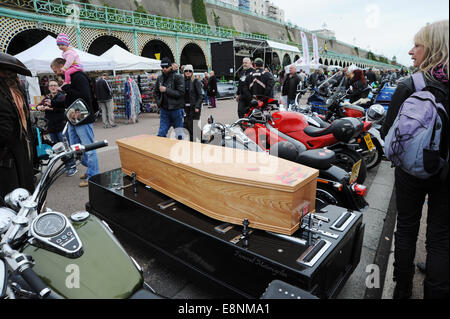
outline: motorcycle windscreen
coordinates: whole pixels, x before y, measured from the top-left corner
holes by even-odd
[[[128,298],[135,292],[142,288],[143,282],[142,276],[131,259],[112,234],[101,222],[97,217],[91,215],[88,219],[82,222],[74,222],[73,225],[78,233],[83,245],[84,252],[80,258],[71,259],[50,251],[30,245],[26,246],[23,252],[33,257],[35,261],[34,270],[49,287],[57,293],[66,298],[73,299],[105,299]]]

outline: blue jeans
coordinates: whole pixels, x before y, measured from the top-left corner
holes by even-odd
[[[63,138],[62,131],[58,131],[60,132],[53,133],[49,133],[49,135],[53,143],[63,142]],[[65,165],[67,169],[74,168],[76,167],[76,164],[74,160],[69,161],[71,162],[66,163],[66,165]],[[66,137],[70,145],[70,140],[68,132],[66,133]]]
[[[69,125],[69,129],[68,132],[71,145],[79,143],[83,145],[94,143],[94,138],[93,123],[76,126]],[[99,170],[98,159],[96,149],[85,153],[81,162],[83,166],[87,167],[86,175],[88,179],[93,176],[99,174]]]
[[[169,130],[171,126],[173,126],[177,135],[177,139],[183,139],[183,117],[184,111],[182,108],[173,110],[168,110],[161,108],[160,111],[160,125],[158,133],[158,136],[162,137],[166,137]]]
[[[203,92],[204,98],[204,103],[207,104],[208,104],[209,100],[209,98],[206,91]]]

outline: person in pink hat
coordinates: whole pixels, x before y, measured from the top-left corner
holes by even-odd
[[[83,67],[80,60],[79,56],[75,50],[70,45],[70,41],[67,35],[61,32],[57,37],[56,42],[59,49],[63,51],[62,55],[66,62],[63,68],[64,74],[64,84],[70,84],[71,80],[71,75],[78,71],[83,71]]]

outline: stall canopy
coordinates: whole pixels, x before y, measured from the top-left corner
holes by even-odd
[[[311,61],[310,63],[304,63],[303,59],[301,58],[299,59],[293,63],[285,67],[285,72],[289,74],[289,70],[292,65],[295,65],[297,70],[297,73],[301,71],[299,70],[304,70],[306,74],[310,74],[312,68],[312,70],[314,70],[320,68],[325,68],[326,66],[322,64],[315,64]]]
[[[146,70],[159,70],[161,69],[159,60],[138,56],[124,49],[117,45],[115,45],[99,57],[101,57],[108,60],[112,62],[114,67],[113,67],[115,71],[119,71]]]
[[[272,48],[287,51],[298,53],[300,53],[300,51],[298,47],[281,43],[268,40],[266,40],[267,45]]]
[[[62,51],[57,47],[55,38],[50,35],[32,47],[14,56],[27,66],[33,74],[46,73],[53,73],[50,67],[51,63],[55,58],[62,57]],[[85,71],[100,71],[113,70],[113,64],[109,61],[101,57],[87,53],[81,50],[75,49],[79,56]]]

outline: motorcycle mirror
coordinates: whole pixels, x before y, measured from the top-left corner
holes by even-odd
[[[89,109],[88,108],[83,100],[84,99],[78,99],[72,103],[66,111],[65,114],[68,121],[73,125],[82,125],[90,115]]]
[[[7,270],[6,265],[3,261],[4,260],[0,260],[0,298],[1,298],[6,295],[7,281],[7,277],[6,279],[7,274]]]
[[[207,121],[208,124],[210,124],[214,123],[214,120],[212,115],[210,115]]]

